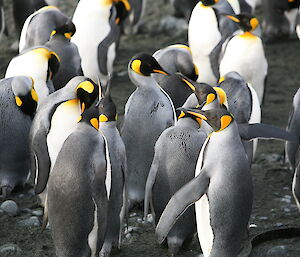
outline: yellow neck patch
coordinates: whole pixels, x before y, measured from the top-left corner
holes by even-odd
[[[38,96],[35,90],[32,88],[31,91],[31,95],[32,99],[36,102],[38,102]]]
[[[16,96],[15,99],[17,106],[19,106],[19,108],[22,104],[22,99],[21,101],[20,97]]]
[[[53,30],[50,35],[50,37],[51,37],[56,34],[56,30]]]
[[[216,97],[215,94],[211,93],[210,92],[207,96],[206,100],[206,104],[205,105],[209,104],[214,101]]]
[[[247,40],[251,39],[255,39],[258,37],[256,36],[250,32],[246,32],[241,35],[239,36],[245,39],[249,39]]]
[[[180,44],[177,44],[169,46],[172,48],[180,48],[185,49],[189,51],[191,54],[191,50],[190,47],[189,47],[186,45]]]
[[[92,93],[94,90],[94,85],[89,81],[85,81],[81,83],[77,86],[76,91],[80,88],[81,88],[85,91],[89,93]]]
[[[45,48],[36,48],[38,49],[34,49],[33,52],[45,57],[46,58],[49,60],[53,54],[56,57],[59,62],[60,62],[60,58],[59,57],[56,53]]]
[[[199,71],[197,66],[196,65],[195,63],[194,66],[194,70],[196,75],[198,76],[199,75]]]
[[[97,130],[99,129],[99,122],[97,118],[93,118],[90,120],[90,124]]]
[[[215,132],[219,132],[223,130],[227,127],[229,126],[229,125],[232,121],[232,117],[228,115],[223,115],[225,116],[222,116],[220,120],[221,122],[221,128],[217,131]]]
[[[112,5],[113,1],[114,0],[101,0],[100,3],[101,6],[107,6]]]
[[[77,121],[78,124],[82,119],[82,116],[80,116]]]
[[[131,65],[131,69],[135,72],[139,74],[144,76],[141,72],[140,68],[141,66],[141,60],[135,59],[137,60],[132,61]]]
[[[218,87],[213,87],[214,89],[217,93],[219,97],[220,103],[221,104],[227,104],[227,96],[225,92],[222,88]]]
[[[194,91],[195,91],[195,87],[188,81],[185,79],[181,79]]]
[[[201,128],[202,123],[202,119],[200,118],[196,118],[196,120],[198,123]]]
[[[131,10],[131,6],[128,0],[114,0],[115,3],[122,2],[124,4],[126,11],[130,11]]]
[[[107,122],[108,121],[108,117],[106,115],[102,114],[99,116],[99,121],[102,122]]]
[[[182,110],[180,114],[178,117],[178,119],[182,118],[186,115],[185,114]]]
[[[225,77],[223,75],[219,80],[218,82],[219,84],[223,82],[225,79]]]

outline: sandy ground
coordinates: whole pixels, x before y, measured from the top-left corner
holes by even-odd
[[[252,230],[252,235],[267,229],[300,225],[300,216],[291,194],[291,183],[293,175],[281,162],[284,144],[278,141],[260,141],[252,170],[255,189],[255,199],[250,223],[257,224],[257,228]],[[147,11],[142,28],[142,33],[134,36],[124,36],[121,41],[120,47],[116,61],[112,95],[117,105],[119,113],[123,114],[126,101],[135,88],[129,80],[127,74],[127,65],[131,57],[137,53],[142,52],[152,53],[158,49],[174,43],[186,43],[186,32],[174,34],[174,30],[168,32],[157,29],[160,19],[172,12],[171,6],[162,0],[148,1]],[[278,43],[266,46],[266,54],[269,64],[269,73],[265,101],[262,107],[263,115],[263,122],[276,125],[285,129],[293,96],[299,86],[300,44],[298,40],[278,42]],[[22,252],[4,256],[42,257],[47,256],[55,256],[54,249],[49,229],[41,233],[39,226],[23,226],[19,223],[32,216],[31,211],[38,209],[37,198],[32,192],[32,182],[26,188],[13,194],[10,199],[16,201],[23,213],[15,217],[10,217],[0,212],[0,246],[9,243],[17,244]],[[154,226],[149,223],[141,223],[141,212],[137,210],[137,214],[132,213],[128,224],[134,227],[133,232],[123,240],[121,251],[114,251],[111,256],[127,257],[135,256],[139,257],[162,256],[167,256],[167,250],[156,243],[154,235]],[[10,15],[11,9],[10,0],[5,1],[10,36],[0,41],[0,73],[2,78],[9,61],[16,53],[9,49],[10,44],[16,39],[13,21]],[[300,257],[300,240],[278,240],[264,244],[254,249],[252,257],[267,256],[268,250],[277,245],[284,249],[284,254],[279,256]],[[197,256],[201,253],[196,238],[189,249],[181,251],[177,256]],[[69,16],[73,13],[76,0],[65,0],[62,8]],[[0,203],[4,200],[0,199]]]

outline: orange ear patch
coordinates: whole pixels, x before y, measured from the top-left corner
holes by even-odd
[[[224,129],[229,126],[229,125],[232,121],[232,117],[228,115],[225,115],[221,117],[221,127],[218,131],[218,132],[223,130]]]

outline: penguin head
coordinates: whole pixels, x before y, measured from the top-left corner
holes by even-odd
[[[287,0],[288,4],[288,6],[289,10],[297,8],[299,8],[299,3],[300,1],[298,0]]]
[[[250,14],[244,13],[236,15],[225,15],[232,20],[245,32],[251,32],[255,30],[259,24],[259,23],[258,19],[254,16]]]
[[[116,106],[111,97],[110,92],[110,83],[108,84],[106,88],[106,91],[103,97],[100,101],[98,106],[99,112],[99,120],[100,122],[104,122],[117,121],[117,111]]]
[[[129,70],[133,71],[133,72],[142,76],[149,77],[152,73],[157,73],[165,75],[169,75],[160,65],[155,58],[151,55],[144,53],[142,53],[132,58],[130,62],[129,63]]]
[[[51,36],[52,38],[55,35],[63,35],[65,38],[70,39],[75,34],[76,30],[74,23],[70,20],[69,19],[67,23],[62,25],[62,26],[57,27],[56,29],[52,31]]]
[[[93,105],[86,109],[84,111],[81,115],[78,120],[78,123],[84,123],[89,124],[87,125],[94,127],[97,131],[99,128],[99,121],[98,119],[99,115],[99,111],[97,107]]]
[[[24,113],[32,118],[33,118],[37,107],[38,97],[36,92],[34,88],[34,81],[31,77],[23,76],[17,76],[12,79],[11,85],[12,83],[12,90],[15,96],[15,100],[16,104],[21,110]]]
[[[211,6],[217,3],[219,0],[201,0],[201,3],[205,6]]]
[[[115,20],[116,24],[121,24],[126,18],[131,10],[131,6],[128,0],[114,0],[114,5],[116,9],[116,15]]]
[[[79,84],[76,88],[76,93],[77,97],[80,101],[82,109],[82,112],[84,112],[84,110],[89,108],[96,100],[99,96],[99,87],[90,79],[86,78],[83,82],[79,83]]]
[[[219,132],[227,128],[233,121],[234,120],[232,114],[231,114],[225,109],[213,109],[204,111],[199,109],[200,108],[178,108],[183,112],[189,114],[206,121],[213,129],[215,132]]]

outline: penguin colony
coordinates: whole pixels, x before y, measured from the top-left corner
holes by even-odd
[[[271,41],[278,37],[299,33],[299,20],[293,15],[298,13],[299,0],[263,1],[265,16],[262,26],[254,15],[257,0],[208,0],[184,2],[179,0],[170,1],[176,10],[175,14],[188,20],[188,45],[174,43],[153,53],[137,53],[128,63],[128,76],[136,88],[127,101],[123,122],[118,125],[118,115],[111,94],[114,61],[117,56],[119,43],[124,33],[132,36],[138,32],[146,6],[146,1],[122,0],[79,0],[72,18],[67,16],[55,6],[49,5],[48,1],[13,1],[16,25],[19,30],[19,53],[10,61],[0,87],[1,144],[0,191],[2,197],[8,197],[17,186],[24,186],[32,176],[36,192],[44,209],[43,227],[50,226],[57,257],[90,256],[110,256],[113,248],[121,248],[122,229],[131,210],[143,206],[145,219],[151,207],[158,244],[166,243],[170,256],[174,256],[197,235],[204,257],[234,257],[251,256],[252,240],[249,236],[249,225],[254,193],[251,168],[259,138],[284,140],[286,160],[293,173],[292,192],[300,212],[300,159],[299,141],[300,90],[295,94],[286,130],[261,122],[261,111],[268,72],[268,64],[265,56],[263,40]],[[0,40],[4,40],[7,33],[2,0],[0,3]],[[280,6],[281,13],[275,12]]]

